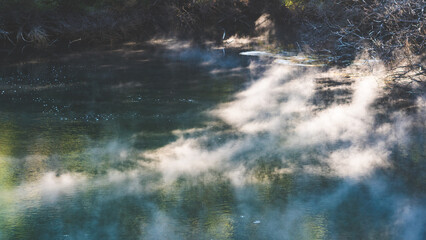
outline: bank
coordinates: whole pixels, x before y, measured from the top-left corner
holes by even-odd
[[[344,1],[322,0],[122,0],[0,0],[0,56],[3,62],[18,61],[43,56],[48,57],[60,53],[74,52],[89,49],[112,49],[124,43],[133,42],[141,43],[158,38],[173,38],[187,41],[199,46],[238,47],[276,52],[292,49],[300,52],[332,55],[331,63],[343,65],[349,64],[361,53],[384,61],[389,68],[404,67],[406,72],[398,77],[410,77],[417,81],[424,81],[425,69],[425,59],[426,34],[424,14],[425,3],[421,0],[394,1],[356,0]]]

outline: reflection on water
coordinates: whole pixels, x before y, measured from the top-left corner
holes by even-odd
[[[263,62],[236,54],[229,56],[187,48],[160,54],[148,50],[87,53],[50,63],[35,63],[1,68],[0,93],[0,239],[423,239],[426,210],[424,203],[425,131],[425,100],[421,96],[413,100],[415,111],[390,110],[380,101],[385,101],[382,82],[383,70],[378,66],[362,68],[358,66],[340,70],[324,70]]]

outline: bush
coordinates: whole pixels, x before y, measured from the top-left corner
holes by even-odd
[[[304,2],[304,10],[298,9],[309,31],[318,31],[323,30],[323,34],[328,35],[323,39],[333,39],[336,43],[334,46],[336,50],[348,49],[352,49],[356,51],[367,51],[389,62],[397,60],[401,51],[407,59],[412,56],[424,54],[425,40],[426,32],[424,14],[425,3],[421,0],[401,0],[397,1],[391,0],[357,0],[345,1],[323,0],[313,0]]]

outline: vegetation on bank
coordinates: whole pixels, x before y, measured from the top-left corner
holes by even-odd
[[[254,30],[254,23],[268,4],[259,1],[221,0],[127,0],[123,1],[113,0],[0,0],[0,30],[1,48],[17,51],[21,51],[23,47],[44,48],[53,46],[68,47],[74,44],[84,44],[89,45],[136,40],[144,40],[156,35],[183,37],[197,40],[206,39],[220,41],[224,30],[228,36],[236,34],[247,35]]]
[[[306,0],[299,8],[298,12],[303,20],[302,41],[306,41],[307,45],[317,50],[323,49],[343,58],[348,55],[352,56],[356,53],[365,52],[384,61],[389,66],[403,68],[395,77],[407,77],[415,81],[425,81],[426,72],[425,67],[426,25],[425,27],[426,2],[422,0],[349,0],[345,1],[323,0]]]
[[[3,55],[22,54],[31,49],[68,48],[78,45],[89,46],[135,40],[145,40],[157,35],[178,37],[197,41],[212,40],[220,43],[226,31],[225,38],[234,35],[249,37],[256,34],[256,20],[263,14],[267,14],[274,24],[275,40],[287,44],[293,42],[310,50],[327,52],[343,58],[352,58],[356,52],[367,52],[389,63],[406,61],[424,74],[425,51],[425,2],[421,0],[305,0],[0,0],[0,49]]]

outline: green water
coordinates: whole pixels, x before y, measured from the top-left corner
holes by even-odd
[[[387,164],[381,165],[360,177],[333,174],[333,168],[321,161],[331,152],[337,153],[351,146],[350,140],[294,145],[291,137],[297,126],[291,123],[304,120],[303,113],[278,115],[266,106],[260,108],[261,114],[250,116],[260,125],[275,117],[283,124],[279,130],[247,131],[236,119],[253,109],[249,107],[228,121],[211,112],[238,100],[238,93],[259,82],[269,63],[259,62],[255,71],[251,62],[257,60],[231,53],[198,51],[174,52],[157,52],[148,49],[136,51],[116,51],[77,54],[53,61],[44,61],[1,67],[0,78],[0,239],[421,239],[425,236],[424,173],[424,126],[415,122],[421,113],[410,118],[407,141],[392,140],[392,146],[382,147]],[[292,101],[291,93],[284,92],[269,103]],[[306,74],[307,68],[294,67],[288,79]],[[312,106],[326,96],[316,94],[307,98]],[[367,135],[365,142],[374,142],[385,134]],[[307,111],[314,114],[329,105]],[[397,120],[384,120],[391,124]]]

